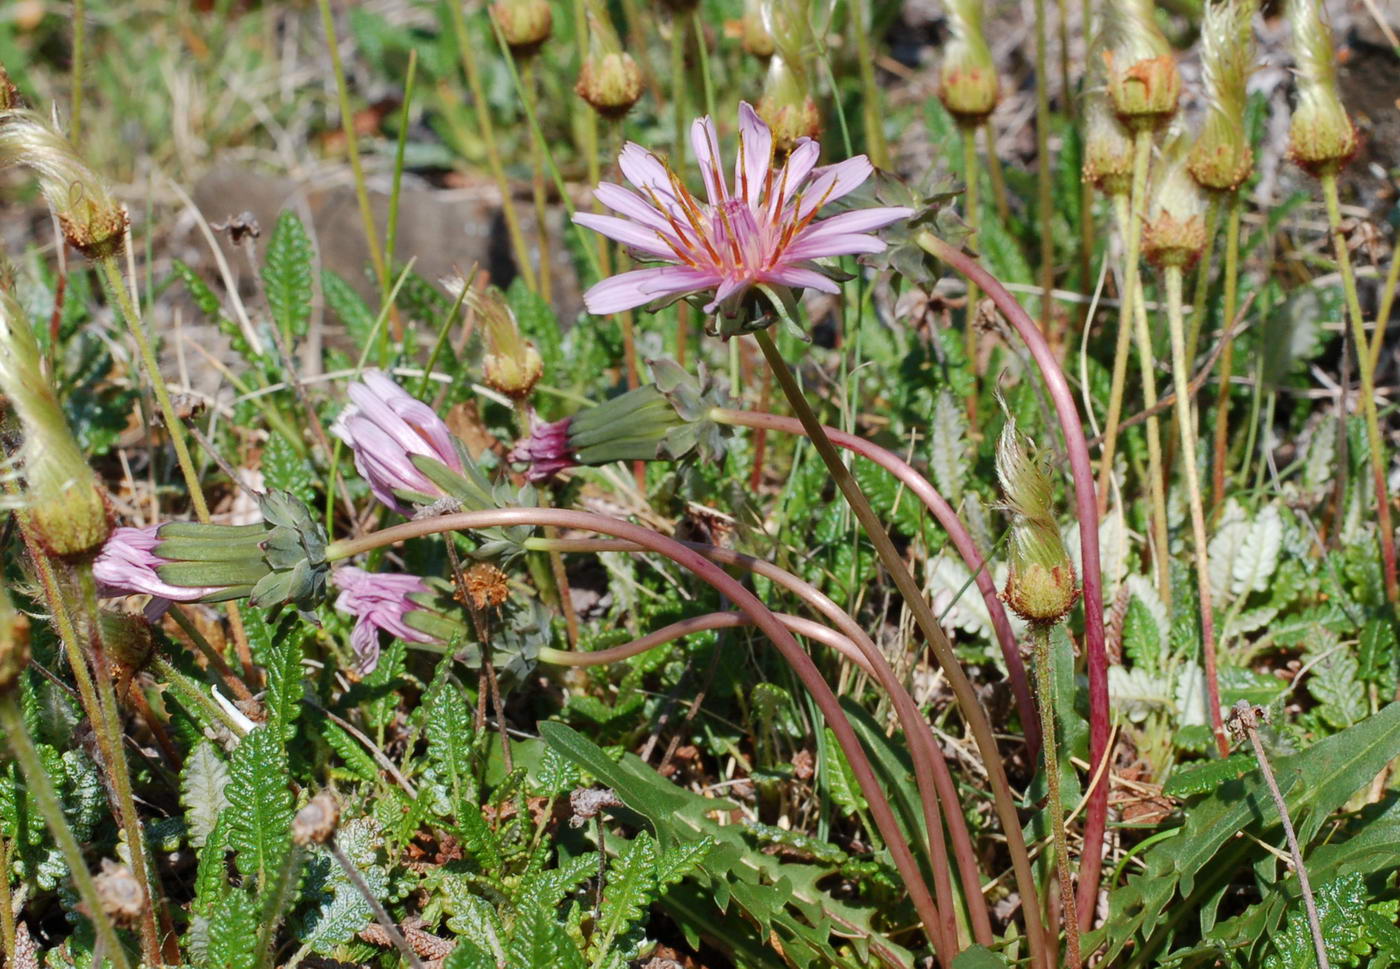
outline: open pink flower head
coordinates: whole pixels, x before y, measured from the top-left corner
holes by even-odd
[[[395,492],[412,492],[434,500],[444,493],[414,465],[412,459],[415,455],[433,458],[454,471],[462,471],[462,464],[448,427],[429,406],[411,396],[382,371],[371,370],[364,373],[360,382],[350,384],[347,391],[352,403],[339,416],[331,428],[332,433],[352,448],[357,471],[369,482],[374,493],[383,503],[405,514],[411,511]]]
[[[818,170],[819,144],[802,138],[781,168],[774,168],[774,141],[770,131],[749,103],[740,103],[739,140],[731,192],[722,170],[715,127],[708,115],[692,123],[691,144],[703,175],[708,203],[695,198],[662,160],[637,144],[628,142],[619,156],[620,169],[637,192],[604,181],[596,188],[595,197],[619,216],[580,213],[573,221],[631,247],[640,258],[669,264],[626,272],[597,283],[584,294],[587,310],[598,315],[622,311],[660,300],[701,293],[712,294],[704,312],[734,315],[748,289],[760,285],[840,292],[835,282],[812,264],[812,260],[884,250],[886,243],[868,233],[914,214],[906,207],[867,208],[845,212],[817,222],[816,216],[821,207],[852,192],[872,175],[873,165],[862,155]]]
[[[156,600],[192,602],[218,591],[221,587],[187,587],[172,585],[160,579],[157,569],[169,563],[152,551],[161,541],[157,534],[160,524],[144,528],[120,527],[111,533],[93,563],[92,571],[100,595],[112,597],[139,594],[152,595]]]
[[[334,604],[338,611],[355,617],[356,622],[351,635],[351,644],[359,661],[358,671],[363,674],[371,672],[377,666],[380,652],[379,635],[380,629],[407,642],[421,643],[434,642],[433,637],[407,624],[406,615],[420,607],[410,596],[429,592],[427,584],[419,576],[388,573],[372,573],[353,566],[336,569],[331,580],[341,591]]]

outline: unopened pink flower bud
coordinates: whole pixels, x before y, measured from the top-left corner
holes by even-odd
[[[450,430],[430,407],[409,394],[387,375],[372,369],[346,389],[353,403],[343,411],[332,425],[331,432],[352,449],[356,467],[381,502],[405,514],[411,514],[411,502],[428,503],[446,494],[413,464],[415,455],[432,459],[459,473],[464,467]]]

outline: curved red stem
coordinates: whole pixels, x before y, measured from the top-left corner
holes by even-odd
[[[977,284],[992,300],[1022,338],[1039,369],[1058,416],[1068,454],[1080,528],[1084,612],[1085,616],[1084,643],[1089,690],[1091,782],[1099,764],[1106,758],[1110,724],[1102,582],[1098,542],[1096,489],[1086,440],[1075,399],[1059,363],[1038,326],[1008,290],[975,259],[924,230],[918,238],[920,246]],[[1108,771],[1090,791],[1085,818],[1084,851],[1081,857],[1077,898],[1081,930],[1089,930],[1096,910],[1107,812]]]
[[[896,454],[866,439],[828,426],[825,431],[832,443],[864,457],[891,473],[920,500],[947,534],[972,575],[985,602],[1007,669],[1010,684],[1032,756],[1040,749],[1040,734],[1038,717],[1013,629],[985,561],[973,538],[952,507],[923,475]],[[710,414],[721,423],[779,430],[806,437],[805,430],[797,419],[768,413],[715,408]]]
[[[942,965],[950,967],[957,941],[947,939],[944,919],[933,899],[860,741],[834,694],[807,653],[777,617],[743,585],[693,549],[649,529],[590,512],[551,508],[511,508],[457,513],[403,523],[354,539],[332,543],[326,550],[327,561],[337,561],[375,548],[441,532],[515,526],[554,526],[592,531],[626,539],[677,562],[731,601],[768,636],[809,692],[836,738],[867,801],[872,817]]]

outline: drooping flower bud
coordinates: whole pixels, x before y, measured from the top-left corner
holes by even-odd
[[[151,632],[151,624],[143,617],[110,611],[105,609],[98,612],[98,627],[100,631],[101,645],[107,654],[115,679],[124,680],[144,668],[154,649],[154,642]]]
[[[103,596],[146,594],[162,600],[215,602],[247,597],[254,606],[278,607],[290,603],[303,612],[310,612],[324,597],[328,566],[325,531],[304,504],[289,493],[273,491],[257,497],[264,522],[245,526],[176,522],[145,528],[120,528],[114,532],[93,564],[93,573]]]
[[[1013,418],[1009,417],[998,442],[996,458],[997,473],[1004,497],[1002,508],[1011,515],[1008,554],[1010,569],[1002,599],[1027,622],[1050,625],[1060,621],[1068,614],[1079,594],[1077,579],[1053,513],[1053,488],[1049,477],[1028,441],[1018,432]]]
[[[95,259],[120,251],[127,222],[126,211],[113,197],[105,183],[80,157],[70,142],[37,112],[21,109],[0,111],[0,167],[27,166],[35,172],[42,194],[57,217],[68,242],[84,254]]]
[[[1258,0],[1214,0],[1206,4],[1201,28],[1202,42],[1203,93],[1207,112],[1203,128],[1190,153],[1188,165],[1191,174],[1202,187],[1219,191],[1233,191],[1247,178],[1252,168],[1253,156],[1245,128],[1246,80],[1253,58],[1252,18],[1258,7]]]
[[[774,153],[777,158],[784,158],[804,139],[819,139],[822,129],[821,114],[810,92],[805,73],[779,51],[770,58],[763,91],[756,107],[757,114],[771,131],[774,143]]]
[[[938,95],[945,107],[964,128],[972,128],[981,124],[995,109],[999,96],[999,79],[983,30],[983,8],[981,0],[949,0],[948,6],[950,37],[944,48],[939,73]]]
[[[15,608],[6,585],[0,579],[0,696],[14,688],[29,661],[29,623],[27,618]]]
[[[546,481],[569,467],[602,465],[618,461],[681,460],[697,453],[713,458],[723,451],[723,439],[719,425],[709,418],[709,411],[724,404],[722,393],[714,385],[704,385],[670,360],[656,360],[651,363],[654,381],[560,421],[535,424],[530,437],[516,445],[508,458],[514,463],[527,465],[526,478],[535,483]]]
[[[1290,122],[1289,155],[1293,161],[1311,174],[1318,175],[1339,170],[1352,158],[1359,145],[1357,132],[1341,100],[1337,84],[1336,57],[1332,32],[1315,0],[1291,0],[1288,7],[1293,52],[1296,63],[1297,102]]]
[[[1204,215],[1207,204],[1202,191],[1188,170],[1189,135],[1179,123],[1169,133],[1162,147],[1160,160],[1154,171],[1154,179],[1148,194],[1148,217],[1144,228],[1142,242],[1144,256],[1155,265],[1189,267],[1199,258],[1206,244]]]
[[[1107,68],[1107,87],[1115,109],[1124,123],[1134,130],[1159,126],[1175,113],[1181,89],[1181,80],[1174,53],[1154,19],[1154,0],[1108,0],[1103,9],[1102,33],[1096,46]]]
[[[483,361],[483,377],[486,385],[514,400],[522,400],[529,397],[543,372],[543,361],[535,345],[522,334],[514,314],[498,289],[491,288],[483,292],[468,286],[467,296],[483,326],[486,346]]]
[[[293,843],[304,847],[311,844],[324,844],[335,834],[340,818],[339,804],[331,790],[322,790],[294,815],[291,831]]]
[[[44,546],[55,556],[77,556],[98,548],[109,532],[109,512],[95,475],[85,460],[65,418],[53,388],[43,373],[39,348],[25,313],[9,292],[0,289],[0,386],[24,433],[17,464],[25,479],[24,509]]]
[[[590,0],[587,13],[589,28],[589,52],[583,63],[575,89],[576,93],[586,101],[604,118],[617,119],[625,115],[640,98],[643,90],[643,80],[640,68],[630,54],[624,51],[616,31],[606,13],[597,3]]]
[[[490,9],[513,56],[517,59],[525,59],[534,56],[552,33],[553,18],[550,0],[498,0]]]
[[[437,611],[424,603],[432,603],[434,592],[426,580],[416,575],[367,572],[352,565],[335,569],[331,581],[341,591],[333,604],[337,611],[355,617],[356,622],[351,635],[351,644],[358,661],[357,672],[367,675],[376,668],[380,654],[379,632],[383,631],[410,643],[448,642],[463,627],[449,619],[450,609]],[[416,612],[424,612],[418,623],[409,623],[409,616]],[[431,631],[418,628],[427,624]],[[450,627],[442,628],[442,623],[450,623]]]
[[[146,907],[146,896],[139,881],[127,865],[116,862],[109,858],[103,858],[101,865],[101,870],[92,878],[98,900],[104,912],[117,927],[128,928],[136,925]]]
[[[331,432],[352,449],[355,465],[380,501],[403,514],[411,514],[412,503],[428,504],[446,494],[413,463],[413,456],[427,457],[454,471],[461,471],[465,461],[448,427],[429,406],[411,396],[386,374],[372,369],[346,388],[352,402],[331,425]]]

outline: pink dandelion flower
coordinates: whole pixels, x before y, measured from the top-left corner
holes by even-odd
[[[573,221],[629,246],[640,259],[668,264],[622,273],[593,285],[583,296],[589,312],[602,315],[690,295],[709,294],[704,312],[735,316],[744,297],[755,286],[806,288],[838,294],[838,285],[815,265],[814,260],[882,251],[886,244],[870,232],[915,214],[909,207],[882,207],[851,210],[819,221],[815,216],[825,205],[852,192],[870,177],[874,168],[864,155],[818,169],[819,144],[802,138],[780,169],[774,167],[774,141],[770,130],[748,103],[740,104],[739,141],[731,192],[721,167],[716,130],[709,116],[694,121],[691,131],[692,148],[702,171],[708,202],[698,200],[660,158],[635,143],[627,143],[619,157],[620,169],[637,192],[604,181],[596,188],[595,197],[618,216],[580,213]]]
[[[431,458],[460,473],[462,464],[447,426],[429,406],[413,397],[382,371],[370,370],[346,389],[353,403],[343,410],[331,427],[331,432],[352,449],[355,465],[382,503],[405,514],[412,514],[404,496],[419,496],[425,503],[443,496],[443,492],[412,462],[415,456]]]
[[[408,643],[429,643],[437,641],[433,636],[413,627],[408,621],[409,614],[422,608],[412,597],[429,593],[429,587],[421,577],[406,574],[370,573],[351,565],[335,570],[331,580],[341,591],[334,604],[337,611],[353,616],[356,621],[351,634],[351,643],[358,661],[357,669],[362,675],[372,672],[377,665],[380,653],[379,634],[381,630]]]

